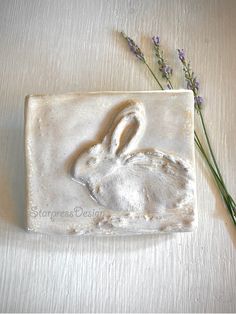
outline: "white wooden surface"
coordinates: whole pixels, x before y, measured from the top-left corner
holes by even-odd
[[[57,237],[26,233],[22,228],[24,217],[23,109],[25,94],[56,93],[75,91],[114,90],[149,90],[157,87],[145,69],[131,55],[116,30],[124,30],[140,42],[151,59],[149,36],[159,33],[172,61],[176,47],[185,47],[201,79],[203,93],[207,102],[204,111],[217,157],[232,194],[236,197],[236,123],[236,90],[235,86],[236,66],[235,56],[236,42],[236,0],[205,1],[177,0],[158,1],[126,0],[57,0],[15,0],[0,0],[0,9],[0,199],[0,307],[2,311],[40,312],[44,311],[73,312],[192,312],[236,312],[235,290],[236,280],[236,232],[217,194],[211,179],[197,153],[197,171],[199,222],[199,229],[191,234],[184,234],[123,238],[91,238],[81,239]]]

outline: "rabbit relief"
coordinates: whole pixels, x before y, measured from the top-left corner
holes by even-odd
[[[189,162],[178,157],[155,149],[145,150],[137,149],[137,145],[144,133],[146,126],[146,122],[145,107],[143,103],[132,100],[129,100],[125,108],[118,113],[111,124],[110,129],[104,137],[102,141],[79,155],[72,168],[72,179],[78,183],[83,184],[97,204],[107,209],[118,212],[122,211],[127,212],[163,214],[172,213],[179,209],[192,207],[194,196],[194,180],[192,167]]]

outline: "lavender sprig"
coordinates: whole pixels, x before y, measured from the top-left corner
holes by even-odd
[[[185,53],[183,49],[178,49],[178,56],[183,66],[184,75],[187,83],[187,88],[193,91],[194,95],[195,107],[196,110],[199,115],[201,123],[205,137],[209,154],[206,152],[196,131],[194,131],[194,136],[195,142],[198,148],[202,154],[209,167],[211,172],[215,179],[217,185],[220,191],[222,197],[228,210],[235,225],[236,225],[236,206],[235,202],[230,194],[229,194],[215,158],[211,145],[207,131],[205,123],[204,118],[201,111],[203,102],[203,98],[199,94],[199,89],[200,85],[198,80],[195,75],[190,66],[190,62],[185,59]]]
[[[121,34],[126,40],[132,53],[141,61],[144,63],[146,62],[145,57],[143,53],[136,43],[129,37],[123,32],[121,32]]]
[[[157,58],[159,67],[159,71],[162,73],[162,77],[167,81],[167,85],[168,89],[173,89],[173,86],[170,79],[173,73],[173,69],[167,64],[167,62],[164,57],[164,53],[160,48],[160,37],[158,36],[153,36],[152,38],[152,42],[154,46],[155,54]]]
[[[195,109],[196,107],[198,113],[201,109],[204,102],[204,98],[199,95],[199,85],[200,85],[198,80],[191,68],[190,63],[190,62],[186,60],[185,55],[185,53],[183,49],[178,49],[178,56],[183,66],[183,68],[185,79],[187,83],[187,88],[193,91],[194,95]]]
[[[145,57],[143,53],[137,44],[129,37],[123,32],[121,32],[121,34],[125,40],[126,40],[131,51],[141,62],[145,64],[151,74],[162,90],[164,89],[158,78],[156,76],[151,68],[147,62]]]

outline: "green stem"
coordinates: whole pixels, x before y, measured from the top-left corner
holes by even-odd
[[[217,185],[220,191],[228,210],[233,221],[236,226],[236,217],[233,204],[231,196],[229,194],[225,188],[224,184],[222,184],[222,180],[219,177],[213,166],[210,161],[202,145],[196,132],[195,133],[195,142],[203,156],[209,167],[213,175]]]
[[[211,170],[213,175],[221,185],[222,189],[224,190],[223,192],[228,195],[229,195],[229,194],[225,188],[225,187],[222,183],[222,181],[215,169],[208,157],[207,154],[204,149],[196,132],[197,131],[194,131],[195,137],[195,142],[202,153]]]
[[[223,199],[231,217],[235,225],[236,225],[236,216],[234,211],[234,207],[233,207],[231,202],[230,201],[226,192],[223,187],[221,182],[218,177],[213,174],[214,177],[217,185],[221,193],[221,195]],[[200,151],[204,157],[210,168],[212,171],[212,166],[210,164],[208,159],[206,158],[205,157],[203,152],[198,144],[196,143]]]
[[[166,79],[170,85],[172,89],[174,89],[172,84],[169,78],[166,78]]]
[[[217,171],[219,175],[219,176],[223,182],[223,179],[217,163],[215,158],[214,155],[210,142],[207,132],[203,116],[201,110],[199,110],[199,114],[201,122],[204,132],[206,139],[209,149],[211,156],[215,165]]]
[[[201,143],[195,131],[195,142],[199,149],[206,161],[211,170],[213,175],[216,179],[218,181],[221,183],[220,179],[218,176],[218,175],[211,163]],[[221,184],[221,188],[224,188],[222,184]]]
[[[230,201],[234,204],[235,208],[236,206],[235,202],[232,197],[228,192],[226,187],[222,176],[217,163],[211,146],[209,138],[207,132],[203,116],[201,112],[201,110],[198,110],[199,114],[202,125],[206,139],[211,156],[215,166],[217,172],[225,189],[227,191],[228,197],[232,200]]]
[[[164,89],[160,82],[150,67],[146,61],[144,61],[144,63],[147,67],[153,77],[158,84],[161,89],[164,90]]]

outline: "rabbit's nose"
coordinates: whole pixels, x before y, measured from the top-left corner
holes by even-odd
[[[72,180],[76,182],[85,185],[83,184],[87,184],[86,183],[85,179],[81,176],[80,169],[76,164],[74,165],[73,165],[70,171],[70,173]]]

